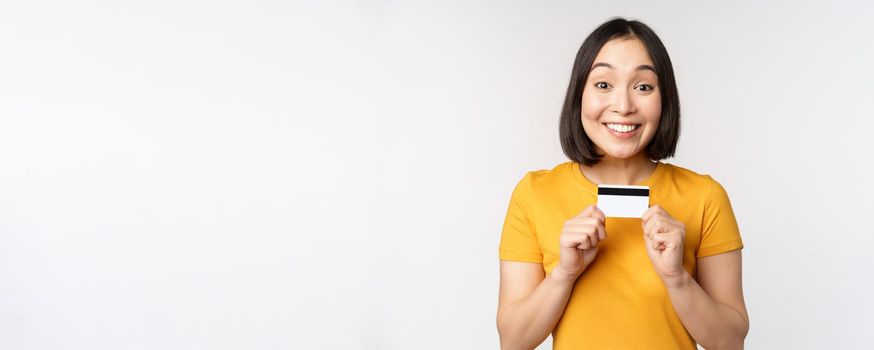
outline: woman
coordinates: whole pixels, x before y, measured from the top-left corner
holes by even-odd
[[[549,170],[528,171],[513,191],[500,242],[500,290],[497,324],[503,349],[533,349],[552,332],[554,349],[696,349],[696,342],[707,348],[741,349],[748,330],[748,319],[741,284],[741,239],[728,196],[722,186],[709,176],[659,161],[674,155],[679,133],[679,102],[670,57],[657,35],[643,23],[617,18],[600,25],[584,42],[577,54],[560,121],[560,134],[563,151],[572,160]],[[598,184],[639,185],[650,186],[650,207],[638,218],[607,218],[596,205]]]

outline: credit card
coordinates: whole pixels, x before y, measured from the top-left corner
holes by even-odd
[[[599,185],[598,190],[597,207],[602,210],[607,217],[640,218],[649,207],[649,186],[607,185]]]

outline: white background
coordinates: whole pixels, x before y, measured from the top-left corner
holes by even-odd
[[[744,286],[751,322],[747,348],[861,348],[871,344],[874,307],[871,168],[874,71],[872,7],[861,3],[587,2],[427,2],[361,1],[312,3],[183,1],[19,1],[0,4],[0,349],[497,349],[498,242],[511,191],[527,170],[549,169],[566,160],[557,141],[559,112],[577,48],[594,28],[615,14],[640,19],[655,29],[670,51],[681,95],[683,128],[677,156],[668,162],[713,176],[728,190],[744,239]]]

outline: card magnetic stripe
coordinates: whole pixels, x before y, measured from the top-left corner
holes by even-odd
[[[606,187],[602,188],[598,188],[598,195],[612,195],[635,196],[649,196],[649,189],[644,189],[622,188],[613,188]]]

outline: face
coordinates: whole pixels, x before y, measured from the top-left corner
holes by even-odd
[[[633,37],[612,39],[602,47],[595,59],[584,87],[582,97],[582,125],[588,137],[594,142],[599,152],[607,157],[622,159],[632,158],[643,150],[654,136],[659,124],[661,112],[661,98],[654,66],[642,42]]]

